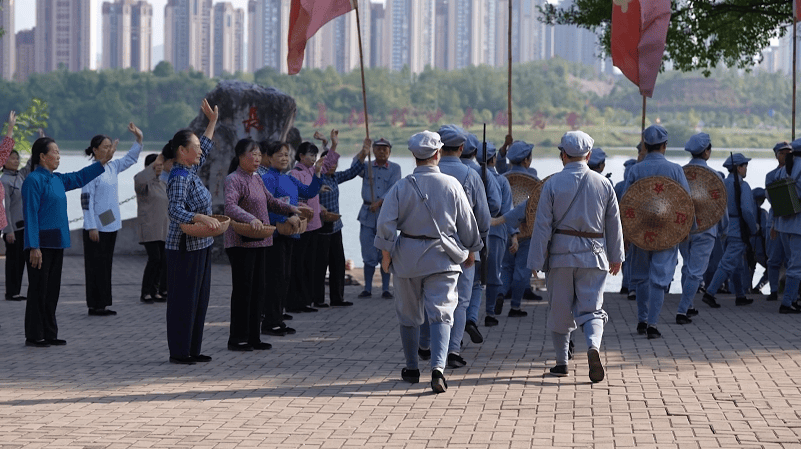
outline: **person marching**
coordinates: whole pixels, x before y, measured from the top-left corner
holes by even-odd
[[[163,155],[150,154],[145,159],[145,169],[134,176],[134,187],[137,199],[137,232],[140,244],[144,246],[148,257],[143,276],[140,301],[147,304],[155,302],[166,302],[167,288],[167,270],[165,246],[169,225],[168,209],[169,205],[166,189],[166,184],[161,177],[163,170]]]
[[[801,213],[796,213],[775,218],[774,225],[781,238],[787,264],[785,286],[780,312],[788,313],[788,308],[801,312],[801,307],[796,300],[799,294],[799,287],[801,283]],[[791,157],[787,158],[784,170],[780,179],[789,178],[795,181],[796,194],[801,198],[801,139],[797,139],[791,142],[792,150]]]
[[[315,296],[319,298],[325,298],[325,278],[326,270],[329,270],[329,298],[331,307],[340,307],[353,306],[352,302],[344,300],[345,262],[342,234],[343,223],[340,217],[334,222],[325,222],[321,228],[317,262],[316,276],[320,277],[318,285],[320,289]],[[364,168],[364,160],[372,147],[370,139],[365,139],[362,149],[354,158],[350,167],[343,171],[336,171],[337,166],[333,165],[321,179],[323,186],[320,192],[320,199],[321,205],[327,212],[339,214],[339,184],[346,182],[356,177]],[[323,158],[328,150],[324,150],[321,156]],[[332,134],[332,141],[336,137]],[[327,146],[324,141],[323,146]]]
[[[464,190],[478,226],[482,239],[486,239],[489,231],[491,218],[487,202],[487,198],[480,175],[474,170],[461,163],[459,158],[468,135],[463,129],[455,125],[443,125],[437,133],[442,143],[441,156],[438,164],[440,172],[455,178]],[[454,322],[451,328],[447,359],[447,363],[450,368],[457,368],[465,366],[467,362],[460,356],[462,338],[465,331],[467,315],[467,308],[471,300],[475,273],[474,258],[469,265],[463,264],[458,280],[458,304],[454,312]],[[424,322],[421,328],[420,348],[424,357],[428,355],[429,345],[429,326]]]
[[[219,114],[218,105],[212,109],[205,98],[200,106],[208,122],[204,133],[199,139],[190,129],[179,130],[162,150],[165,161],[172,161],[173,165],[168,179],[167,192],[169,203],[168,211],[170,222],[166,248],[170,294],[167,306],[167,337],[171,363],[184,364],[193,364],[197,362],[210,362],[212,358],[201,353],[204,324],[209,301],[211,280],[211,249],[214,239],[210,237],[196,237],[185,234],[179,225],[190,223],[200,223],[213,230],[219,229],[221,223],[211,216],[212,196],[199,177],[198,172],[205,162],[209,153],[214,147],[213,137]]]
[[[373,244],[376,233],[376,221],[386,194],[395,183],[401,179],[401,169],[399,165],[389,161],[392,146],[390,142],[382,138],[372,143],[375,159],[370,167],[365,166],[364,170],[360,175],[363,179],[361,193],[363,203],[358,214],[360,229],[359,239],[361,248],[365,283],[364,290],[357,296],[361,298],[372,297],[372,281],[376,266],[380,265],[381,253]],[[393,297],[389,290],[391,274],[381,271],[382,285],[382,297],[388,299]]]
[[[656,326],[664,300],[664,296],[672,280],[677,261],[678,245],[659,251],[649,251],[630,244],[632,253],[631,266],[631,284],[636,292],[638,324],[637,329],[638,334],[647,334],[649,339],[660,338],[661,334]],[[664,155],[667,147],[668,133],[661,125],[652,125],[645,129],[642,134],[645,154],[642,161],[631,167],[622,191],[624,196],[630,186],[640,179],[656,176],[665,176],[679,183],[689,195],[690,189],[682,168],[677,164],[667,161]]]
[[[266,271],[265,249],[272,245],[272,236],[261,239],[245,237],[236,233],[232,226],[226,230],[224,239],[225,251],[230,261],[232,278],[231,313],[228,349],[234,351],[246,351],[271,349],[271,344],[260,341],[260,327],[263,299],[266,292],[266,285],[263,275]],[[286,216],[301,213],[296,207],[275,199],[267,190],[260,176],[256,173],[261,161],[261,153],[258,143],[249,138],[239,140],[234,149],[234,156],[229,167],[229,173],[224,182],[225,202],[225,215],[238,222],[249,224],[254,231],[259,231],[270,225],[269,210]]]
[[[621,270],[622,274],[622,282],[621,289],[619,293],[627,295],[627,299],[632,300],[636,299],[636,293],[634,289],[630,287],[630,261],[629,263],[630,254],[626,253],[626,260],[623,262]],[[622,197],[622,190],[625,183],[625,180],[628,174],[630,167],[637,163],[637,159],[628,159],[624,164],[624,171],[623,180],[617,183],[614,188],[618,202],[619,203]]]
[[[588,161],[588,165],[590,169],[598,173],[603,175],[603,171],[605,168],[605,163],[607,155],[601,147],[596,147],[591,150],[591,155]],[[610,173],[604,176],[608,179],[612,175]]]
[[[773,301],[778,300],[780,274],[782,266],[785,265],[787,260],[780,232],[776,229],[776,223],[779,217],[774,216],[773,204],[771,204],[767,223],[770,228],[769,233],[770,238],[767,242],[768,260],[768,280],[770,287],[770,293],[767,299],[769,301]],[[766,187],[779,180],[784,179],[787,175],[785,168],[785,162],[787,157],[792,151],[792,146],[786,142],[779,142],[774,146],[773,150],[779,166],[766,174],[765,183]],[[772,203],[770,196],[768,193],[768,201]]]
[[[64,250],[71,246],[67,209],[66,191],[80,188],[105,172],[103,167],[113,156],[113,152],[109,151],[99,156],[96,162],[77,172],[64,174],[54,172],[60,164],[60,152],[55,140],[42,136],[32,144],[30,162],[33,170],[26,178],[22,186],[23,209],[25,225],[24,242],[29,284],[25,315],[25,346],[42,347],[66,345],[66,341],[58,338],[58,327],[56,319],[56,309],[60,292]]]
[[[730,171],[724,182],[726,187],[728,203],[727,209],[729,220],[725,247],[723,255],[714,275],[701,300],[712,308],[720,308],[715,297],[721,285],[728,278],[736,296],[735,305],[742,306],[751,304],[754,300],[745,297],[746,290],[742,282],[743,278],[742,272],[747,269],[745,256],[748,249],[745,240],[749,240],[750,247],[750,237],[757,232],[757,223],[756,219],[757,209],[748,183],[744,180],[747,174],[748,159],[739,153],[734,153],[725,160],[723,166]],[[787,305],[787,310],[780,308],[780,313],[801,313],[801,311]],[[739,184],[739,194],[736,192]]]
[[[134,135],[136,140],[124,158],[112,161],[105,165],[105,172],[83,187],[81,193],[81,204],[83,211],[83,241],[86,288],[86,302],[89,315],[104,316],[116,315],[115,311],[106,308],[112,305],[112,273],[113,257],[117,234],[122,227],[122,220],[119,205],[118,180],[119,174],[135,164],[142,149],[143,136],[142,131],[130,122],[127,129]],[[84,152],[93,159],[99,159],[109,152],[114,153],[119,140],[112,141],[107,135],[97,135],[92,138],[90,145]]]
[[[533,149],[533,144],[528,144],[523,141],[514,141],[510,135],[506,135],[504,144],[498,150],[498,160],[496,163],[496,170],[501,174],[511,171],[519,171],[527,173],[539,180],[537,171],[531,164],[533,160],[533,152],[526,153],[526,148]],[[521,145],[515,152],[511,152],[512,148],[514,144]],[[511,168],[507,163],[507,156],[512,166]],[[515,170],[514,166],[519,166]]]
[[[689,235],[686,240],[679,244],[679,251],[683,260],[682,271],[682,293],[676,316],[676,324],[688,324],[692,322],[691,317],[698,314],[698,310],[694,308],[693,300],[701,284],[709,262],[709,258],[713,250],[720,226],[717,224],[702,232]],[[698,166],[703,167],[723,179],[719,173],[709,167],[707,163],[711,155],[712,147],[710,137],[707,133],[698,133],[690,138],[683,149],[693,155],[687,166]],[[728,222],[728,215],[724,214],[721,220],[724,224]]]
[[[411,383],[419,383],[418,353],[421,324],[427,323],[430,329],[431,359],[431,387],[436,394],[446,391],[447,383],[443,373],[446,363],[451,327],[455,324],[453,315],[458,302],[457,281],[463,266],[471,267],[475,253],[482,248],[481,235],[463,186],[453,177],[442,174],[437,166],[440,160],[440,149],[444,145],[437,133],[426,131],[413,135],[408,142],[408,147],[416,159],[416,167],[412,175],[397,183],[384,196],[385,201],[377,220],[375,245],[382,253],[382,269],[394,273],[396,296],[395,304],[406,363],[401,373],[402,379]]]
[[[570,131],[563,136],[559,148],[564,170],[553,175],[543,186],[537,210],[527,264],[533,271],[545,271],[549,303],[547,326],[551,333],[556,356],[556,366],[549,370],[555,376],[568,376],[568,351],[570,335],[579,325],[583,330],[588,347],[589,377],[593,383],[604,380],[604,369],[599,355],[604,325],[609,318],[603,308],[603,291],[608,273],[614,275],[619,272],[624,256],[622,228],[618,205],[612,184],[603,176],[590,169],[587,165],[594,140],[582,131]]]

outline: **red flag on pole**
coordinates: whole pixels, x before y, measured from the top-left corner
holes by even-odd
[[[355,8],[353,2],[358,0],[292,0],[289,19],[288,50],[287,61],[289,74],[297,74],[302,66],[307,41],[324,25],[331,20],[350,11]]]
[[[801,21],[801,0],[793,0],[793,15],[795,22]]]
[[[640,93],[648,97],[652,97],[655,83],[661,64],[671,12],[671,0],[613,0],[613,5],[611,39],[611,49],[613,64],[621,70],[625,76],[640,88]]]

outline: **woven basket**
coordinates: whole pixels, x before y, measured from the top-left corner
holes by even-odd
[[[287,222],[276,223],[276,229],[278,233],[285,236],[289,236],[297,234],[301,234],[305,232],[308,224],[308,221],[304,219],[301,219],[299,229],[295,229],[292,225]]]
[[[690,196],[679,183],[667,177],[656,176],[641,179],[630,186],[620,201],[620,210],[624,239],[647,251],[659,251],[673,247],[685,239],[689,234],[694,218],[694,206]]]
[[[301,220],[300,227],[298,234],[302,234],[302,233],[306,232],[308,224],[308,220],[304,218],[304,219]]]
[[[201,223],[186,223],[180,225],[182,231],[186,234],[190,236],[203,238],[208,237],[215,237],[223,234],[228,228],[231,222],[230,218],[224,215],[211,215],[212,218],[216,219],[220,222],[220,226],[217,230],[212,229]]]
[[[313,209],[306,204],[304,203],[300,203],[299,202],[298,207],[300,210],[300,216],[301,218],[306,220],[310,220],[314,217],[314,213]]]
[[[508,172],[503,174],[507,179],[509,181],[512,193],[513,207],[527,200],[533,190],[539,186],[541,188],[542,182],[528,174],[517,172]]]
[[[525,221],[520,225],[518,239],[525,239],[531,237],[536,216],[537,209],[542,189],[545,183],[552,175],[550,175],[543,180],[531,191],[528,202],[526,206],[525,217]]]
[[[320,215],[323,222],[334,222],[338,221],[341,217],[341,214],[339,214],[327,211],[322,211]]]
[[[709,169],[695,165],[685,165],[683,169],[690,187],[691,195],[694,206],[695,216],[697,228],[693,233],[700,233],[716,225],[727,211],[727,195],[724,183],[718,174]]]
[[[271,237],[276,230],[275,226],[266,225],[262,230],[258,231],[254,230],[249,223],[243,223],[231,220],[231,226],[236,233],[242,236],[251,238],[260,239]]]

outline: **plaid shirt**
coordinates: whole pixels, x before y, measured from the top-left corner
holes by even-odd
[[[344,171],[335,172],[333,175],[324,175],[321,180],[323,185],[327,186],[332,190],[320,193],[320,202],[323,207],[330,212],[339,213],[339,184],[351,180],[360,174],[364,167],[364,163],[355,158],[350,168]],[[340,231],[343,227],[342,219],[335,221],[332,233]]]
[[[180,242],[183,237],[186,241],[186,250],[193,251],[207,248],[213,244],[213,238],[209,237],[201,238],[185,235],[180,228],[180,224],[191,223],[197,213],[211,215],[212,196],[197,175],[197,173],[206,160],[209,151],[214,147],[214,143],[204,136],[200,136],[200,143],[202,154],[199,164],[189,167],[176,162],[171,170],[168,182],[167,193],[169,201],[169,211],[170,225],[165,249],[174,250],[180,250]]]

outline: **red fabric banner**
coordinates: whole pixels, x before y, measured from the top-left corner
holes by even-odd
[[[289,74],[297,74],[302,66],[307,41],[324,25],[331,20],[355,8],[351,0],[292,0],[289,21],[287,65]]]
[[[793,0],[793,15],[794,19],[796,22],[801,21],[801,0]]]
[[[620,69],[627,78],[640,88],[640,93],[648,97],[652,97],[655,83],[661,64],[671,12],[671,0],[613,0],[613,5],[611,39],[611,49],[613,64]]]

